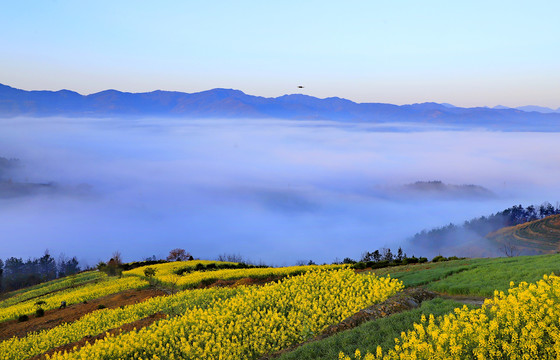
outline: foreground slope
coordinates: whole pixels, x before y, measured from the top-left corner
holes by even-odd
[[[351,269],[337,269],[309,266],[307,272],[261,286],[241,286],[234,288],[212,287],[179,291],[172,295],[155,297],[139,303],[118,308],[97,310],[71,323],[61,325],[45,331],[33,332],[22,338],[13,338],[0,343],[0,351],[6,359],[23,359],[43,354],[51,349],[78,342],[82,339],[108,332],[94,343],[82,343],[81,348],[65,347],[68,353],[53,353],[53,358],[61,359],[80,358],[95,359],[99,358],[124,359],[152,358],[203,359],[217,358],[230,359],[255,359],[269,352],[281,349],[304,340],[327,326],[337,323],[360,309],[384,300],[398,291],[403,286],[399,281],[355,274]],[[142,330],[127,329],[124,333],[114,333],[108,330],[163,312],[163,317]],[[301,267],[285,268],[284,273],[301,273]],[[193,277],[198,271],[191,271],[179,276]],[[122,278],[140,278],[132,274]],[[153,266],[157,273],[158,266]],[[217,273],[222,270],[211,271]]]
[[[137,359],[142,358],[209,359],[270,359],[279,356],[283,359],[336,359],[339,352],[354,354],[356,349],[376,354],[379,346],[383,355],[394,351],[394,339],[401,334],[419,329],[418,325],[427,326],[421,319],[436,315],[432,329],[440,323],[437,317],[451,313],[468,298],[480,300],[461,311],[462,317],[475,319],[478,313],[468,312],[493,295],[495,290],[504,291],[524,281],[534,282],[559,269],[560,254],[490,259],[466,259],[399,266],[375,270],[375,276],[369,271],[358,273],[339,265],[274,268],[237,268],[240,264],[204,261],[176,262],[152,265],[123,272],[123,279],[100,277],[94,272],[73,280],[74,291],[84,292],[121,281],[132,281],[138,288],[119,292],[111,296],[139,294],[152,289],[167,290],[149,298],[112,304],[107,297],[88,300],[90,311],[40,331],[31,330],[0,342],[0,359]],[[66,279],[15,293],[4,301],[4,311],[39,299],[60,298],[60,294],[70,294]],[[409,302],[406,293],[418,291],[436,291],[424,300],[395,312],[389,310],[396,301]],[[532,307],[518,302],[519,296],[511,299],[524,310],[516,315],[525,324],[534,316]],[[548,286],[551,294],[560,291],[559,282],[552,276],[548,283],[539,285],[543,290]],[[541,350],[551,354],[555,351],[549,337],[546,342],[535,343]],[[500,316],[510,316],[512,307],[503,306],[505,313],[492,313],[490,308],[484,312],[500,321]],[[348,319],[358,319],[357,315],[367,316],[367,322],[357,322],[354,329],[347,327]],[[52,309],[49,316],[64,315],[64,309]],[[560,304],[553,298],[546,300],[548,305],[560,308]],[[288,350],[315,338],[320,339],[292,351]],[[522,285],[517,293],[534,297]],[[0,326],[13,327],[15,320],[0,322]],[[448,334],[462,341],[466,338],[458,333]],[[69,308],[85,306],[81,303],[69,304]],[[439,294],[453,300],[438,298],[428,301]],[[520,345],[533,346],[531,339]],[[507,304],[495,298],[494,303]],[[252,277],[258,282],[246,281]],[[399,291],[403,285],[409,289]],[[330,332],[333,327],[341,330]],[[545,328],[545,336],[551,328]]]

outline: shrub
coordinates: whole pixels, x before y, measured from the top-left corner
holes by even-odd
[[[448,259],[440,255],[437,256],[432,259],[432,262],[438,262],[447,261]]]
[[[390,262],[386,260],[380,260],[382,261],[373,262],[372,270],[373,269],[375,269],[387,267],[389,266]]]
[[[36,317],[40,317],[44,316],[45,312],[45,310],[41,308],[38,308],[35,313]]]
[[[410,264],[415,264],[419,262],[419,259],[414,256],[407,258],[404,259]]]
[[[24,322],[29,320],[29,319],[28,315],[23,314],[25,315],[20,315],[18,318],[18,322]]]
[[[144,275],[147,277],[154,277],[157,270],[158,269],[156,269],[152,267],[146,267],[144,270]]]
[[[106,306],[102,304],[99,304],[97,307],[97,309],[102,309],[106,308]]]
[[[425,257],[421,257],[418,259],[418,263],[425,263],[429,260]]]
[[[360,261],[360,262],[355,263],[352,267],[355,269],[362,270],[366,268],[366,263]]]

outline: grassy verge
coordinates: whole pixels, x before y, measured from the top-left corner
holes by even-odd
[[[560,274],[560,255],[554,253],[553,255],[527,256],[509,258],[489,259],[465,271],[455,274],[437,282],[432,283],[427,287],[432,290],[454,294],[463,294],[487,296],[491,296],[495,290],[506,291],[509,287],[510,281],[517,283],[524,281],[527,282],[535,282],[542,278],[543,275],[553,273]]]
[[[437,298],[433,300],[424,302],[419,308],[390,316],[386,318],[373,321],[367,322],[353,329],[342,332],[320,341],[309,343],[279,357],[280,360],[338,359],[340,350],[351,355],[358,348],[364,353],[368,351],[375,353],[377,346],[381,346],[384,351],[394,347],[394,339],[400,336],[401,332],[412,329],[414,323],[419,323],[422,314],[427,315],[432,314],[437,317],[451,312],[454,308],[463,306],[462,304],[451,300]]]
[[[475,259],[468,259],[434,263],[418,264],[379,269],[374,271],[377,275],[384,276],[388,274],[403,281],[405,287],[418,286],[422,285],[430,290],[452,294],[484,296],[491,296],[495,290],[507,291],[510,281],[517,283],[522,281],[529,282],[534,282],[541,279],[543,275],[552,273],[560,274],[560,253],[551,255],[529,256],[523,256],[507,258]]]

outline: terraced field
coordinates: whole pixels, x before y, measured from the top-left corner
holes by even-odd
[[[560,337],[557,325],[560,318],[560,278],[552,274],[560,272],[560,254],[487,259],[467,259],[406,265],[358,272],[341,265],[299,266],[280,268],[222,268],[229,264],[209,261],[176,262],[153,265],[124,272],[121,278],[106,276],[98,272],[85,273],[7,294],[0,306],[0,360],[42,359],[210,359],[297,360],[326,359],[363,360],[413,358],[414,353],[422,354],[421,358],[507,358],[560,359]],[[44,315],[34,314],[38,300],[43,301]],[[62,299],[69,303],[65,309],[54,308]],[[470,329],[474,326],[486,330],[473,333]],[[19,321],[22,314],[29,316],[25,321]],[[520,340],[513,343],[509,337]]]
[[[554,253],[560,250],[560,215],[553,215],[540,220],[533,221],[515,226],[503,228],[495,232],[488,234],[487,238],[502,245],[513,245],[525,254],[541,254]]]

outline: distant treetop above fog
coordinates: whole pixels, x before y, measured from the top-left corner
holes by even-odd
[[[457,198],[478,200],[486,198],[495,198],[496,194],[490,190],[482,186],[473,184],[463,184],[459,185],[451,184],[447,184],[439,180],[435,180],[431,181],[417,181],[413,183],[402,185],[392,190],[402,196],[411,197],[442,198],[446,198],[453,199]]]
[[[479,185],[469,184],[456,185],[450,184],[446,184],[438,180],[432,181],[420,181],[402,186],[405,190],[417,193],[435,194],[466,197],[472,196],[477,197],[495,197],[494,193],[488,189]]]

